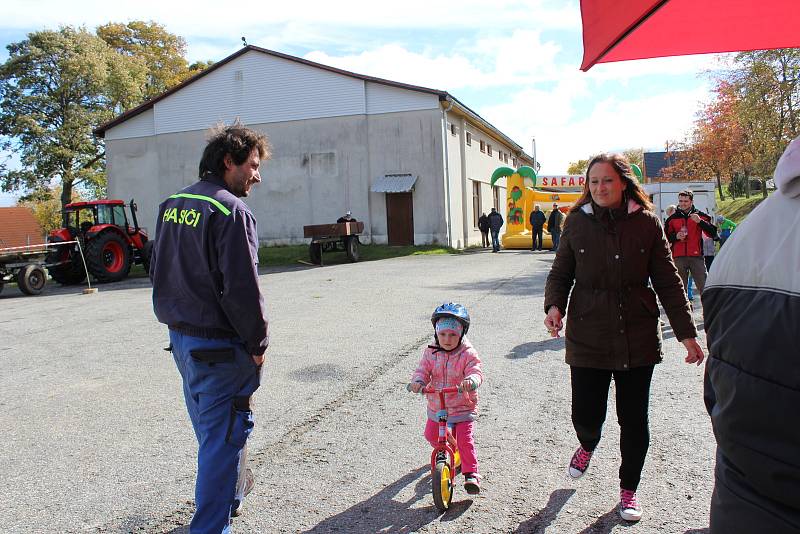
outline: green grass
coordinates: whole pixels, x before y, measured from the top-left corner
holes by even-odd
[[[360,247],[360,261],[373,261],[405,256],[416,255],[458,254],[462,251],[439,245],[411,246],[362,245]],[[293,245],[289,246],[261,246],[258,253],[260,266],[274,266],[291,265],[299,263],[310,263],[309,256],[309,247],[305,245]],[[340,264],[349,262],[344,252],[323,252],[323,264]]]
[[[721,201],[717,190],[716,195],[717,209],[717,213],[721,214],[738,224],[742,222],[750,212],[764,200],[763,194],[759,191],[751,193],[750,198],[739,197],[735,199],[730,198],[726,193],[726,200]]]

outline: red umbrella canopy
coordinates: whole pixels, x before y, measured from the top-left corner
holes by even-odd
[[[669,56],[766,49],[800,47],[800,2],[796,0],[581,0],[583,28],[584,55],[581,70],[587,71],[597,63]]]

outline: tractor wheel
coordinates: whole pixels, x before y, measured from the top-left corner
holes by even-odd
[[[141,252],[142,263],[144,270],[148,275],[150,271],[150,266],[152,257],[154,242],[151,240],[145,243]]]
[[[29,264],[19,270],[17,279],[18,287],[24,294],[31,295],[37,295],[41,293],[44,288],[47,278],[44,269],[37,265]]]
[[[129,245],[122,237],[112,231],[102,233],[94,239],[88,242],[86,249],[86,259],[89,271],[99,282],[114,282],[119,281],[127,277],[131,266]]]
[[[56,282],[64,285],[73,285],[78,284],[84,281],[86,277],[86,272],[82,261],[79,254],[70,250],[70,245],[64,245],[59,247],[55,247],[48,255],[46,261],[47,265],[54,264],[60,264],[46,267],[50,275]]]

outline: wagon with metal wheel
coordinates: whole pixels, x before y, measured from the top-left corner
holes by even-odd
[[[47,274],[45,270],[45,260],[48,253],[45,247],[16,247],[0,249],[0,292],[6,283],[15,282],[23,293],[29,295],[38,295],[43,291],[47,278]]]
[[[317,265],[323,265],[323,252],[344,251],[350,261],[356,263],[359,259],[359,243],[358,235],[363,231],[364,223],[360,221],[304,226],[304,237],[312,239],[309,248],[310,261]]]

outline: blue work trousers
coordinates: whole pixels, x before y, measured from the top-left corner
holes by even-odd
[[[256,366],[241,341],[234,339],[208,339],[189,336],[170,330],[173,357],[183,380],[183,388],[186,405],[199,446],[195,495],[196,510],[189,528],[190,534],[230,534],[230,516],[240,471],[244,471],[245,446],[254,424],[249,398],[260,385],[260,368]]]
[[[499,236],[499,230],[493,230],[492,228],[491,233],[493,251],[497,253],[500,249]]]
[[[552,250],[555,251],[557,250],[560,241],[560,237],[561,231],[559,230],[554,230],[549,233],[551,233],[552,243]]]

